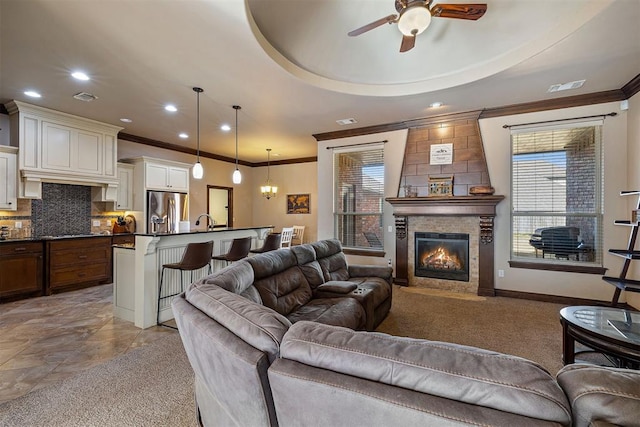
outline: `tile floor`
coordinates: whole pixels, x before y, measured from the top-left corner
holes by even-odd
[[[76,291],[18,301],[0,305],[0,403],[16,398],[37,389],[72,376],[78,372],[105,362],[124,353],[133,348],[145,345],[159,338],[178,331],[162,327],[154,327],[143,330],[136,327],[132,323],[112,317],[112,285],[108,284]]]

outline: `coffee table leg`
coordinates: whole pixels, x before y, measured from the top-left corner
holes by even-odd
[[[563,330],[563,361],[565,365],[572,364],[575,362],[575,342],[574,338],[570,336],[568,329],[569,329],[567,322],[562,322]]]

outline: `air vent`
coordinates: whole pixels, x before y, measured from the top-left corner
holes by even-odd
[[[345,125],[354,124],[358,122],[353,118],[346,118],[348,119],[344,119],[336,120],[337,123],[341,125]]]
[[[81,92],[74,95],[73,98],[83,101],[88,102],[98,99],[99,98],[89,93],[83,92]]]
[[[555,84],[549,87],[548,92],[550,93],[567,90],[576,89],[582,87],[586,80],[578,80],[580,81],[575,81],[563,84]]]

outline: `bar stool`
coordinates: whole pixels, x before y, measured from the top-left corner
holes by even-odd
[[[193,283],[193,271],[200,269],[208,265],[208,273],[211,274],[211,258],[213,250],[213,241],[198,243],[188,243],[180,261],[176,263],[171,263],[163,264],[161,274],[157,308],[157,325],[177,329],[176,327],[159,322],[161,301],[178,295],[184,291],[184,271],[190,271],[191,276],[190,279]],[[180,270],[180,291],[176,292],[170,289],[171,294],[167,295],[163,295],[164,275],[166,269]]]
[[[244,238],[239,238],[233,239],[231,246],[228,253],[214,256],[211,259],[224,261],[227,263],[237,261],[247,257],[251,248],[251,237],[246,237]]]
[[[263,246],[261,248],[251,249],[250,252],[253,253],[262,253],[278,249],[280,248],[281,234],[279,233],[271,233],[266,236]]]

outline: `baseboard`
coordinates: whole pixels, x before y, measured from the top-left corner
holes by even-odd
[[[495,296],[514,298],[531,300],[554,303],[573,306],[577,305],[594,306],[611,306],[611,302],[609,301],[596,300],[581,298],[560,296],[534,293],[507,290],[495,289]],[[636,309],[626,303],[618,303],[615,307],[632,310]]]

